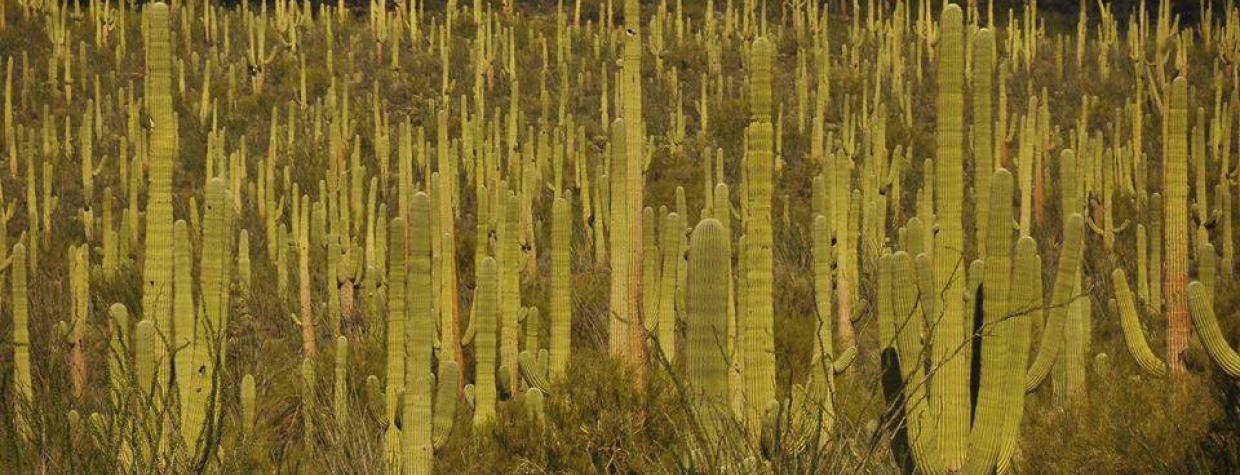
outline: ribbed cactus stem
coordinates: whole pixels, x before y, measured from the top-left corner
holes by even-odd
[[[240,393],[242,422],[241,427],[243,440],[253,440],[256,414],[256,400],[257,396],[255,379],[252,374],[246,374],[241,381]]]
[[[498,315],[498,282],[496,261],[488,256],[482,262],[477,273],[474,303],[474,315],[470,325],[474,331],[473,339],[475,366],[475,377],[474,382],[475,390],[473,423],[475,427],[486,424],[494,419],[496,394],[495,382],[496,346],[496,331]]]
[[[409,223],[409,269],[406,300],[407,315],[405,331],[405,385],[402,433],[404,439],[402,465],[404,473],[429,474],[433,465],[432,420],[433,374],[431,370],[432,348],[436,328],[431,281],[432,264],[431,259],[430,221],[431,217],[430,196],[419,191],[411,199]]]
[[[775,399],[775,363],[773,321],[773,239],[771,223],[772,179],[774,168],[771,115],[771,83],[774,46],[766,38],[758,38],[751,46],[750,108],[751,120],[748,133],[748,150],[745,164],[748,178],[748,214],[745,226],[748,243],[745,255],[747,265],[745,290],[749,295],[743,320],[745,397],[748,405],[747,421],[752,435],[756,435],[760,427],[761,418],[769,402]]]
[[[727,414],[728,388],[728,359],[724,343],[727,337],[728,291],[727,280],[720,277],[729,269],[728,237],[721,223],[714,219],[706,219],[699,223],[691,235],[686,290],[687,314],[685,324],[685,342],[684,353],[686,381],[691,388],[695,412],[707,433],[707,440],[717,435],[719,417]]]
[[[405,220],[399,216],[391,220],[389,228],[389,257],[386,293],[387,293],[386,350],[386,365],[384,395],[385,421],[387,425],[385,436],[385,457],[390,469],[399,470],[400,456],[399,452],[400,442],[399,431],[396,426],[397,404],[399,393],[405,389],[405,374],[406,280],[407,276],[406,261],[407,249],[405,235],[406,231]]]
[[[957,351],[966,344],[963,300],[964,284],[958,273],[964,266],[962,221],[963,193],[963,133],[964,33],[960,6],[949,4],[944,7],[940,21],[937,72],[935,190],[935,218],[938,229],[933,248],[934,288],[941,301],[935,305],[937,313],[929,319],[940,326],[933,339],[932,351],[934,365],[939,367],[935,391],[931,395],[932,403],[944,410],[939,423],[939,451],[948,470],[953,471],[960,468],[965,458],[969,419],[968,407],[969,389],[967,385],[970,365],[968,353]]]
[[[572,222],[571,205],[566,197],[555,198],[552,208],[551,250],[550,259],[550,339],[549,348],[550,358],[549,369],[551,378],[559,378],[565,375],[568,360],[571,349],[571,328],[572,312],[571,289],[571,252]]]
[[[832,301],[832,272],[831,239],[828,218],[820,214],[813,217],[813,261],[815,306],[817,311],[817,332],[813,347],[811,378],[830,378],[831,371],[826,369],[834,355],[834,349],[831,317]]]
[[[129,328],[130,316],[126,307],[121,304],[113,304],[109,309],[110,345],[111,343],[110,354],[108,358],[109,366],[109,377],[111,385],[113,401],[119,408],[123,400],[123,396],[129,386],[128,382],[133,368],[129,362],[129,352],[133,339]]]
[[[520,200],[515,193],[506,190],[505,195],[504,216],[498,245],[500,260],[499,274],[500,322],[499,362],[502,373],[500,377],[506,379],[508,385],[507,392],[515,395],[515,384],[518,380],[519,370],[517,361],[520,332],[519,316],[521,309],[520,275],[522,257],[521,246],[519,239],[520,228]]]
[[[978,293],[982,315],[973,317],[981,320],[980,334],[974,336],[981,345],[977,403],[968,440],[968,452],[963,473],[991,473],[997,464],[1003,440],[1002,435],[1008,412],[1017,410],[1013,399],[1020,391],[1024,366],[1012,366],[1012,355],[1016,353],[1028,354],[1029,313],[1011,313],[1012,263],[1012,211],[1013,181],[1011,173],[1001,168],[994,172],[990,182],[989,225],[981,289]]]
[[[13,246],[12,259],[12,309],[14,360],[14,378],[15,396],[18,400],[33,403],[33,394],[31,356],[31,347],[28,287],[28,264],[26,247],[22,242]],[[22,413],[16,419],[19,432],[24,433],[29,431],[32,414]]]
[[[684,221],[679,213],[673,212],[666,215],[661,246],[662,256],[660,279],[658,285],[649,287],[646,292],[658,292],[657,314],[657,337],[661,353],[670,362],[675,360],[676,350],[676,305],[678,286],[678,275],[680,271],[682,257],[681,246],[684,239]]]
[[[989,177],[994,167],[994,142],[993,121],[991,107],[993,93],[995,52],[994,35],[990,29],[980,28],[973,35],[972,92],[973,132],[972,130],[974,176],[980,178]],[[989,187],[980,180],[975,180],[976,208],[976,233],[979,257],[985,258],[986,246],[981,244],[987,242],[986,235],[988,228],[987,208],[989,201]]]
[[[1018,446],[1021,421],[1024,413],[1025,395],[1023,384],[1023,369],[1027,367],[1029,356],[1027,349],[1030,342],[1030,329],[1035,321],[1041,322],[1044,311],[1042,276],[1042,262],[1037,250],[1037,245],[1032,237],[1024,236],[1017,240],[1013,268],[1010,305],[1008,314],[1018,317],[1014,325],[1017,336],[1016,345],[1008,355],[1008,367],[1014,374],[1011,384],[1005,387],[1005,411],[998,462],[996,466],[997,473],[1010,473],[1014,455]]]
[[[1163,271],[1163,293],[1166,305],[1165,310],[1167,322],[1167,353],[1166,360],[1173,373],[1181,373],[1185,370],[1180,355],[1188,347],[1189,325],[1186,290],[1188,283],[1188,239],[1190,231],[1189,223],[1188,184],[1188,101],[1187,80],[1183,77],[1178,77],[1172,82],[1165,129],[1167,157],[1163,160],[1164,216],[1164,227],[1165,267]]]
[[[652,337],[657,337],[656,329],[659,323],[657,309],[659,297],[661,271],[660,266],[662,261],[660,252],[658,230],[655,222],[661,220],[666,226],[666,206],[661,213],[657,213],[652,207],[648,206],[642,210],[642,255],[643,261],[642,292],[642,313],[645,332]]]
[[[69,256],[71,278],[72,318],[69,323],[70,329],[70,340],[72,348],[69,361],[73,395],[75,400],[80,401],[86,388],[87,378],[87,365],[84,333],[87,328],[90,317],[89,263],[87,257],[88,245],[69,247]]]
[[[1141,369],[1153,376],[1160,377],[1165,376],[1167,368],[1163,361],[1158,358],[1150,348],[1138,317],[1138,311],[1134,301],[1123,269],[1115,269],[1112,274],[1112,282],[1123,335],[1127,347]]]
[[[1215,287],[1217,272],[1217,256],[1211,243],[1207,242],[1202,242],[1198,245],[1196,254],[1197,272],[1197,280],[1201,282],[1204,286],[1208,296],[1213,301],[1215,291]]]
[[[1194,327],[1200,335],[1203,344],[1211,358],[1225,373],[1234,378],[1240,378],[1240,355],[1230,345],[1220,329],[1214,312],[1212,298],[1204,284],[1195,281],[1187,287],[1189,307]]]
[[[438,449],[444,445],[454,426],[458,392],[460,385],[460,368],[456,362],[448,360],[441,360],[439,364],[438,379],[430,378],[435,387],[435,398],[433,407],[432,428],[432,438],[434,449]]]
[[[1063,242],[1058,263],[1056,276],[1053,286],[1047,321],[1043,328],[1041,340],[1036,356],[1025,376],[1025,391],[1031,391],[1037,388],[1049,373],[1057,356],[1062,349],[1064,331],[1071,331],[1066,328],[1067,312],[1074,299],[1073,293],[1076,276],[1080,269],[1082,256],[1081,249],[1084,231],[1084,218],[1078,213],[1070,216],[1065,224]]]
[[[164,2],[157,2],[144,9],[146,16],[145,29],[147,72],[146,89],[152,127],[149,141],[148,196],[145,216],[146,230],[143,276],[143,318],[154,320],[158,333],[169,334],[172,326],[173,246],[172,178],[176,148],[176,115],[173,109],[171,88],[172,74],[172,51],[170,25],[170,8]],[[136,195],[136,183],[131,185]]]
[[[335,358],[333,386],[333,404],[332,409],[338,424],[344,426],[348,421],[348,377],[349,339],[342,335],[337,337],[335,347]]]

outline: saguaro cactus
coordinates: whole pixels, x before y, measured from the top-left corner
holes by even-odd
[[[1227,374],[1234,378],[1240,378],[1240,355],[1228,343],[1218,325],[1214,312],[1212,299],[1204,283],[1194,281],[1187,287],[1189,308],[1194,326],[1200,335],[1207,352],[1215,363]]]
[[[1179,355],[1188,347],[1189,329],[1188,303],[1186,293],[1188,282],[1188,237],[1190,230],[1188,211],[1188,176],[1187,172],[1188,152],[1188,101],[1187,80],[1181,76],[1172,81],[1168,110],[1165,141],[1167,154],[1163,161],[1164,213],[1163,225],[1165,253],[1162,294],[1164,298],[1167,323],[1167,363],[1173,372],[1182,373],[1185,369]]]
[[[729,396],[727,347],[728,281],[721,274],[730,268],[726,232],[719,220],[705,219],[698,224],[691,235],[686,290],[687,315],[685,325],[685,345],[684,350],[686,379],[691,388],[696,416],[701,419],[707,441],[714,438],[718,429],[717,418],[728,413],[727,404]]]
[[[1166,374],[1167,366],[1153,352],[1150,348],[1141,327],[1137,308],[1134,303],[1132,295],[1124,270],[1116,268],[1112,274],[1112,279],[1117,307],[1120,318],[1121,327],[1126,345],[1128,349],[1141,369],[1154,376],[1160,377]]]
[[[519,237],[520,199],[512,191],[503,191],[502,194],[506,199],[504,218],[499,241],[499,273],[500,337],[499,348],[500,380],[502,388],[510,395],[516,395],[519,370],[517,359],[520,330],[519,318],[521,310],[520,274],[522,255]]]
[[[33,396],[31,362],[31,341],[29,327],[28,269],[26,245],[18,243],[13,246],[12,259],[12,310],[14,358],[14,378],[15,396],[21,400],[32,402]],[[24,433],[29,430],[29,424],[32,414],[22,413],[16,418],[19,431]]]
[[[475,371],[474,394],[474,411],[473,422],[476,427],[490,422],[495,416],[495,408],[496,390],[495,386],[496,340],[498,285],[495,260],[488,256],[482,262],[477,274],[474,302],[474,316],[470,323],[470,327],[465,336],[465,344],[473,343],[474,347]]]
[[[193,331],[187,354],[183,351],[177,354],[177,359],[187,358],[190,364],[182,367],[188,377],[177,382],[181,392],[181,435],[191,452],[207,427],[214,422],[219,406],[210,404],[216,390],[215,369],[225,344],[223,329],[227,322],[228,298],[230,277],[228,271],[231,267],[231,233],[228,214],[230,210],[225,181],[214,177],[206,185],[206,213],[201,258],[201,279],[202,311],[196,321],[178,319],[178,323],[187,323],[177,331]]]
[[[980,347],[978,366],[980,370],[972,374],[942,373],[933,375],[931,384],[926,384],[922,337],[924,312],[934,313],[935,297],[918,298],[914,279],[931,276],[929,259],[919,256],[917,263],[921,270],[915,272],[912,258],[904,251],[880,258],[880,279],[891,279],[881,286],[890,295],[880,295],[879,299],[890,299],[889,311],[881,312],[879,328],[894,332],[895,358],[889,363],[900,371],[903,400],[897,406],[903,413],[909,453],[919,473],[988,473],[994,471],[1004,452],[1005,437],[1018,426],[1020,417],[1008,413],[1024,403],[1021,397],[1023,365],[1013,365],[1028,351],[1031,314],[1014,310],[1010,296],[1014,278],[1027,278],[1034,248],[1031,238],[1024,238],[1018,247],[1017,266],[1023,273],[1012,275],[1012,176],[1004,169],[994,172],[991,182],[987,239],[987,257],[984,266],[978,309],[972,327],[978,330],[973,346]],[[935,392],[955,390],[956,384],[978,388],[977,410],[970,415],[967,398],[963,432],[944,431],[943,423],[953,415],[948,408],[935,407],[934,402],[943,398]],[[961,464],[953,469],[953,454],[943,448],[956,439],[965,441]],[[938,342],[942,332],[956,331],[939,324],[928,329],[931,342]],[[1079,247],[1079,214],[1076,218]],[[959,376],[964,381],[952,381]]]
[[[391,221],[389,228],[390,237],[387,288],[386,360],[386,375],[384,392],[386,429],[385,436],[385,457],[390,468],[398,468],[400,460],[400,433],[395,424],[398,396],[405,386],[405,377],[406,275],[406,244],[404,219],[397,217]]]
[[[555,198],[552,208],[550,295],[550,322],[549,370],[552,378],[564,377],[571,348],[571,331],[572,309],[570,280],[571,266],[571,247],[572,225],[571,205],[565,197]]]
[[[176,151],[176,118],[172,102],[172,51],[168,4],[157,2],[146,7],[145,37],[147,50],[147,102],[152,125],[149,143],[148,196],[145,221],[146,225],[143,277],[143,316],[154,321],[158,332],[168,334],[171,327],[173,276],[173,230],[172,185],[173,162]]]
[[[943,9],[940,26],[937,75],[935,189],[935,218],[939,231],[934,240],[933,257],[934,295],[940,296],[934,306],[937,314],[929,316],[929,321],[937,322],[941,330],[935,333],[932,343],[933,360],[943,380],[931,394],[933,404],[943,411],[938,427],[938,440],[943,467],[950,471],[958,470],[964,462],[969,422],[967,377],[970,365],[968,354],[957,350],[966,344],[963,298],[965,287],[959,271],[964,268],[962,219],[963,195],[963,120],[964,42],[961,10],[957,5],[949,4]],[[988,210],[988,221],[994,221],[993,210]]]
[[[432,348],[436,324],[432,303],[431,273],[430,198],[426,193],[419,192],[411,198],[409,224],[409,272],[407,283],[405,342],[405,385],[402,432],[404,443],[403,469],[405,473],[423,474],[430,473],[433,463],[432,430],[431,425],[432,415],[433,375],[431,371]]]
[[[760,428],[761,417],[771,401],[775,400],[775,362],[773,329],[774,315],[772,282],[773,278],[773,237],[771,227],[771,201],[774,160],[772,141],[773,131],[771,120],[771,70],[775,47],[766,38],[758,38],[752,45],[750,65],[750,107],[751,121],[747,137],[748,149],[746,161],[748,200],[748,211],[745,226],[747,239],[746,258],[746,289],[748,299],[743,320],[745,396],[748,408],[747,418],[751,432],[757,433]]]

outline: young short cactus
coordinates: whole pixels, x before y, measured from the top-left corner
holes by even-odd
[[[241,416],[242,420],[241,425],[241,431],[243,439],[249,441],[253,440],[256,414],[256,403],[257,395],[255,379],[252,374],[246,374],[241,381],[240,393],[241,409],[242,407]]]

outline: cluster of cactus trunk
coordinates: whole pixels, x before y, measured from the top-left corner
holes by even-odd
[[[521,408],[539,425],[567,392],[577,335],[601,327],[600,343],[630,371],[638,388],[665,374],[684,382],[699,449],[742,432],[746,443],[767,449],[779,416],[791,413],[794,448],[832,440],[837,419],[835,382],[856,358],[879,359],[899,464],[921,473],[1012,471],[1026,394],[1050,379],[1059,405],[1084,401],[1094,322],[1094,301],[1110,291],[1126,345],[1142,371],[1154,376],[1180,375],[1194,333],[1224,373],[1240,378],[1240,358],[1215,319],[1215,302],[1234,278],[1232,105],[1240,73],[1214,67],[1211,104],[1194,102],[1186,54],[1165,54],[1189,45],[1164,3],[1152,28],[1145,12],[1131,19],[1126,46],[1108,6],[1100,5],[1102,32],[1093,43],[1083,9],[1075,50],[1047,36],[1033,3],[999,35],[993,13],[954,5],[852,6],[844,44],[833,44],[833,18],[820,2],[790,2],[790,29],[750,0],[710,11],[698,25],[678,6],[617,2],[623,23],[601,14],[596,24],[558,7],[552,34],[522,29],[478,1],[428,15],[421,2],[371,3],[365,21],[334,6],[276,2],[274,12],[181,2],[64,4],[21,0],[21,22],[43,22],[49,47],[6,55],[0,152],[16,190],[0,196],[0,274],[12,323],[12,382],[16,431],[29,447],[46,448],[48,420],[67,418],[77,427],[120,427],[115,462],[126,471],[210,471],[221,457],[222,432],[237,429],[246,451],[265,437],[272,372],[251,330],[254,321],[294,343],[286,368],[297,380],[302,451],[311,455],[328,442],[325,429],[366,425],[353,406],[367,406],[381,427],[385,466],[391,473],[430,473],[467,401],[474,431],[488,430],[508,408]],[[1088,94],[1070,131],[1053,124],[1051,95],[1030,85],[1027,104],[1008,104],[1009,77],[1029,77],[1053,43],[1056,75],[1134,71],[1135,96],[1107,115]],[[784,268],[798,232],[806,233],[813,302],[811,315],[780,315]],[[810,366],[777,367],[783,321],[812,319]],[[934,64],[934,149],[895,133],[916,129],[915,93]],[[584,273],[607,274],[606,308],[583,316],[573,295]],[[1227,6],[1225,34],[1200,26],[1200,40],[1216,51],[1235,51],[1237,10]],[[109,305],[106,317],[92,305],[132,274],[140,281],[140,300]],[[45,381],[62,381],[75,410],[47,414]],[[1146,314],[1165,317],[1167,339],[1162,356],[1152,349],[1143,329]],[[748,108],[743,133],[735,142],[723,137],[734,98]],[[690,71],[667,53],[683,46],[701,47],[704,71]],[[1049,295],[1045,295],[1037,236],[1057,259]],[[1150,103],[1162,129],[1160,154],[1145,151]],[[93,381],[107,381],[109,411],[88,413]],[[377,375],[351,375],[373,349],[384,356]],[[859,323],[874,314],[879,346],[867,352]],[[701,187],[661,181],[682,168],[702,174]],[[423,86],[411,111],[391,77]],[[94,368],[92,337],[106,334],[107,368]],[[410,55],[437,64],[436,75],[412,75]],[[863,71],[867,83],[857,92],[839,69]],[[252,131],[242,114],[263,115],[271,128]],[[331,405],[319,404],[319,379],[331,379]],[[65,290],[64,316],[41,307]],[[378,80],[359,88],[359,69],[374,65]],[[797,183],[808,184],[808,214],[798,208]],[[1139,68],[1113,68],[1124,47]],[[349,52],[373,39],[374,59]],[[143,66],[135,78],[118,73],[137,58]],[[1059,219],[1048,219],[1047,197],[1059,199]],[[11,14],[0,1],[0,40]],[[1031,362],[1031,327],[1043,328]],[[787,372],[795,380],[782,392],[776,376]],[[782,175],[792,166],[813,178]]]

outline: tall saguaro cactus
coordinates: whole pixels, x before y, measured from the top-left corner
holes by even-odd
[[[173,162],[176,151],[176,118],[172,102],[172,53],[169,6],[161,1],[147,6],[146,34],[147,62],[147,103],[152,125],[149,142],[148,197],[145,220],[146,224],[143,276],[143,316],[154,321],[158,332],[168,334],[171,327],[173,288],[173,229],[172,186]]]
[[[929,321],[936,322],[940,329],[932,340],[932,355],[942,379],[931,395],[933,405],[942,408],[943,413],[939,425],[939,450],[948,471],[958,469],[964,461],[969,420],[969,389],[966,384],[970,365],[968,353],[958,351],[966,342],[964,315],[964,268],[962,219],[963,195],[963,123],[964,41],[961,8],[948,3],[942,13],[939,35],[936,111],[935,216],[939,231],[934,240],[933,259],[933,273],[935,294],[940,301],[934,304],[937,314],[929,316]]]
[[[745,226],[748,245],[746,249],[746,290],[748,299],[743,320],[745,398],[747,402],[749,427],[752,432],[757,432],[763,412],[775,398],[774,312],[772,283],[773,279],[773,240],[771,226],[771,207],[774,165],[771,116],[771,82],[774,48],[770,41],[759,37],[752,45],[750,89],[750,105],[751,121],[748,133],[748,150],[745,164],[748,178],[748,212]]]
[[[626,0],[624,5],[625,33],[621,79],[621,112],[624,122],[618,133],[613,132],[613,148],[617,134],[622,136],[623,148],[618,152],[625,156],[617,169],[622,172],[613,178],[613,182],[624,181],[624,186],[618,190],[613,188],[612,199],[614,211],[618,196],[623,196],[619,201],[624,226],[613,226],[612,237],[624,234],[643,237],[641,216],[646,162],[644,153],[645,137],[642,102],[642,55],[643,51],[640,4],[638,0]],[[625,301],[620,307],[611,309],[624,323],[625,337],[613,336],[610,342],[612,353],[624,356],[636,369],[639,383],[643,380],[646,345],[641,311],[643,275],[643,249],[639,241],[624,239],[621,246],[613,246],[613,260],[625,260],[624,271],[613,277],[612,291],[621,293],[611,301],[615,304],[617,298]],[[624,279],[624,284],[617,289],[616,279]],[[618,216],[613,212],[612,219],[617,220]]]
[[[404,441],[404,454],[402,462],[404,472],[417,474],[430,473],[433,462],[432,433],[430,424],[432,413],[431,401],[433,381],[431,370],[432,348],[436,324],[432,304],[431,272],[430,199],[426,193],[419,192],[411,198],[409,225],[409,273],[407,278],[405,344],[405,390],[402,433]],[[391,289],[393,293],[401,289]]]
[[[182,394],[181,407],[181,435],[191,452],[204,432],[216,419],[219,406],[211,402],[218,386],[215,379],[216,368],[225,347],[224,329],[227,319],[231,261],[231,230],[229,224],[230,205],[225,182],[219,178],[212,178],[207,182],[206,189],[203,247],[201,255],[201,279],[202,311],[194,324],[179,328],[178,331],[192,331],[193,337],[186,353],[178,353],[178,359],[189,358],[188,378],[176,381]]]
[[[1189,320],[1187,294],[1188,276],[1188,236],[1190,229],[1188,210],[1188,101],[1187,80],[1181,76],[1172,81],[1165,133],[1167,156],[1163,159],[1164,215],[1163,224],[1165,253],[1164,257],[1163,292],[1167,323],[1167,354],[1166,361],[1173,373],[1182,373],[1185,369],[1179,355],[1187,348],[1189,336]]]

